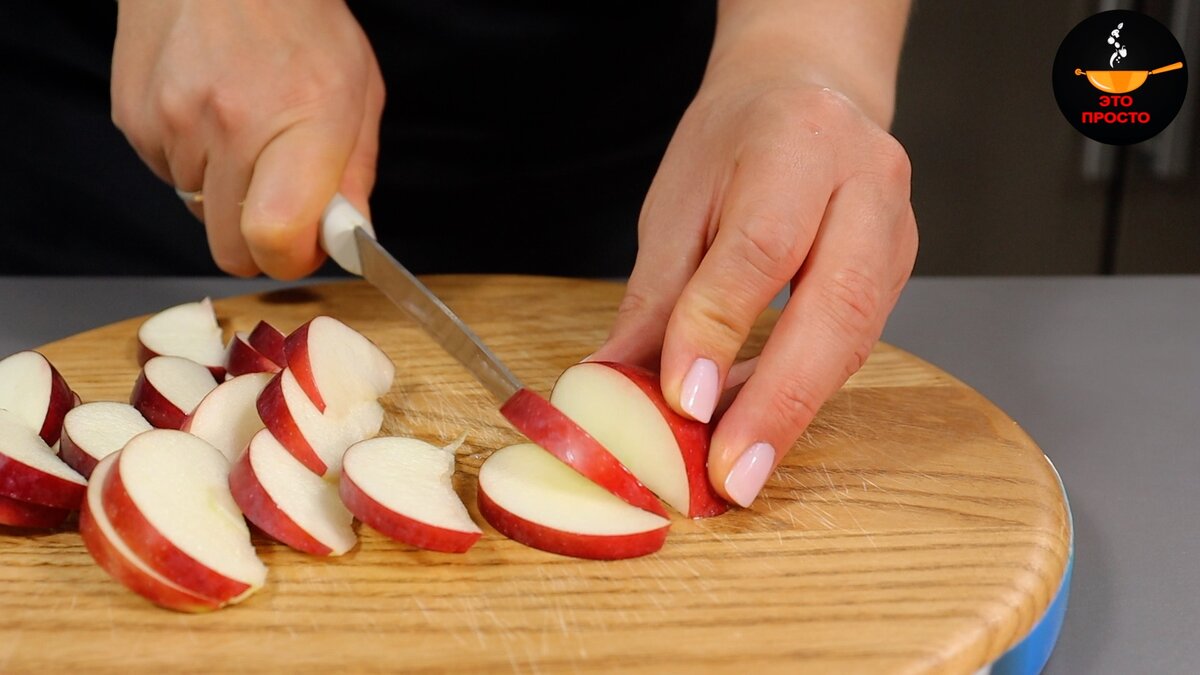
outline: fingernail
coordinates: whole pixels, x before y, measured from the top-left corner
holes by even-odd
[[[752,445],[741,455],[728,475],[724,485],[727,495],[742,507],[748,508],[756,498],[763,487],[773,468],[776,455],[775,450],[769,443],[759,442]]]
[[[701,358],[694,362],[683,381],[681,390],[680,405],[684,412],[699,421],[706,423],[710,420],[718,400],[719,394],[718,370],[716,363],[708,359]]]

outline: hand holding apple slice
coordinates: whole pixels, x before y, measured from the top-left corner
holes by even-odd
[[[216,379],[223,379],[225,374],[225,347],[211,301],[207,298],[201,301],[181,304],[159,312],[145,321],[138,329],[138,364],[144,364],[155,356],[166,355],[183,357],[201,364],[210,369]]]
[[[340,483],[342,501],[359,520],[395,540],[424,549],[452,553],[466,552],[482,534],[453,488],[452,479],[455,467],[454,451],[437,447],[418,439],[394,437],[381,437],[356,443],[346,451]]]
[[[21,501],[60,509],[77,510],[81,504],[86,488],[86,480],[62,461],[36,432],[28,427],[23,420],[7,410],[0,410],[0,495]]]
[[[93,482],[89,485],[79,520],[79,531],[86,547],[98,565],[121,584],[159,606],[182,612],[204,612],[219,608],[223,604],[197,594],[175,583],[150,567],[133,552],[113,527],[106,514],[102,501],[103,486],[117,458],[115,455],[104,458],[93,470]]]
[[[64,416],[75,404],[76,398],[63,377],[43,355],[34,351],[21,351],[0,360],[0,409],[7,410],[40,435],[49,446],[58,441]]]
[[[357,543],[357,537],[352,528],[353,517],[339,499],[337,486],[310,471],[287,451],[266,428],[256,434],[230,471],[229,484],[235,501],[248,519],[273,538],[297,550],[315,555],[336,556],[346,553]]]
[[[683,417],[670,408],[661,392],[658,375],[642,368],[611,362],[584,362],[570,367],[557,379],[550,401],[604,446],[646,486],[679,512],[690,517],[709,517],[725,512],[729,507],[713,489],[708,479],[707,462],[711,429],[709,425]]]
[[[667,519],[631,505],[585,478],[536,445],[522,444],[503,448],[493,453],[479,469],[478,502],[480,512],[489,523],[504,535],[528,546],[559,554],[590,559],[618,559],[642,556],[659,550],[665,541],[670,523]]]
[[[228,485],[229,464],[222,453],[208,443],[188,433],[171,430],[152,430],[135,436],[116,456],[116,461],[101,490],[104,511],[118,535],[140,559],[157,572],[191,592],[224,603],[236,602],[257,590],[265,583],[266,569],[251,546],[249,530],[230,493]]]
[[[218,383],[209,369],[189,359],[175,356],[159,356],[150,359],[144,364],[132,390],[130,402],[146,419],[153,427],[178,430],[203,398],[216,387]]]
[[[153,428],[136,409],[129,405],[115,402],[93,402],[73,408],[64,419],[59,455],[67,465],[89,478],[98,462],[107,456],[120,450],[133,436]]]
[[[257,398],[274,375],[268,373],[253,373],[238,376],[220,384],[205,396],[188,417],[181,429],[204,440],[221,451],[230,462],[234,461],[246,447],[255,433],[264,427],[256,406]]]

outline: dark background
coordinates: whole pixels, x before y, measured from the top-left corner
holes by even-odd
[[[351,0],[392,78],[384,124],[384,166],[372,205],[382,239],[401,259],[418,271],[518,271],[586,276],[621,276],[632,266],[637,209],[673,127],[699,81],[712,30],[712,2],[610,3],[574,6],[527,2],[404,2]],[[1196,0],[1157,2],[964,3],[942,0],[916,2],[903,58],[894,132],[908,149],[914,165],[913,200],[922,236],[917,274],[1086,274],[1200,272],[1200,180],[1194,157],[1197,121],[1195,82],[1176,121],[1152,141],[1125,148],[1102,146],[1079,135],[1059,113],[1049,84],[1055,51],[1072,27],[1091,13],[1120,6],[1145,11],[1173,30],[1195,65],[1200,9]],[[116,3],[46,3],[0,4],[0,153],[0,274],[215,274],[201,229],[170,191],[146,170],[108,120],[108,69]]]

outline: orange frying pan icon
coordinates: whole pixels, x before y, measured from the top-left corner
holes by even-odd
[[[1104,92],[1118,94],[1131,92],[1137,89],[1146,81],[1149,76],[1183,68],[1183,62],[1177,62],[1149,71],[1117,70],[1097,70],[1085,71],[1075,68],[1074,75],[1086,75],[1093,87]]]

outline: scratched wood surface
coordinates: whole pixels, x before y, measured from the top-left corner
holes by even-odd
[[[420,552],[361,528],[360,546],[340,560],[313,559],[262,539],[256,543],[271,572],[266,588],[242,605],[207,616],[182,615],[155,608],[108,578],[91,560],[73,530],[28,536],[0,529],[0,672],[83,670],[136,673],[284,670],[291,672],[465,671],[808,672],[971,672],[1002,654],[1031,628],[1058,588],[1067,556],[1069,532],[1061,490],[1041,452],[1013,421],[964,384],[903,351],[881,344],[866,365],[828,405],[769,483],[755,508],[700,522],[676,517],[666,546],[654,556],[621,562],[588,562],[547,554],[514,544],[484,525],[475,508],[474,479],[481,461],[493,450],[518,439],[477,384],[371,288],[357,281],[216,302],[225,328],[247,330],[261,317],[287,331],[317,313],[337,316],[377,341],[398,364],[384,431],[442,442],[469,433],[459,453],[458,488],[486,534],[467,555]],[[528,384],[545,394],[561,370],[595,349],[605,335],[621,293],[620,285],[573,280],[485,276],[430,277],[429,282]],[[42,348],[85,400],[125,400],[136,375],[134,336],[139,320],[131,319],[65,339]],[[772,317],[765,316],[746,354],[760,346]]]

